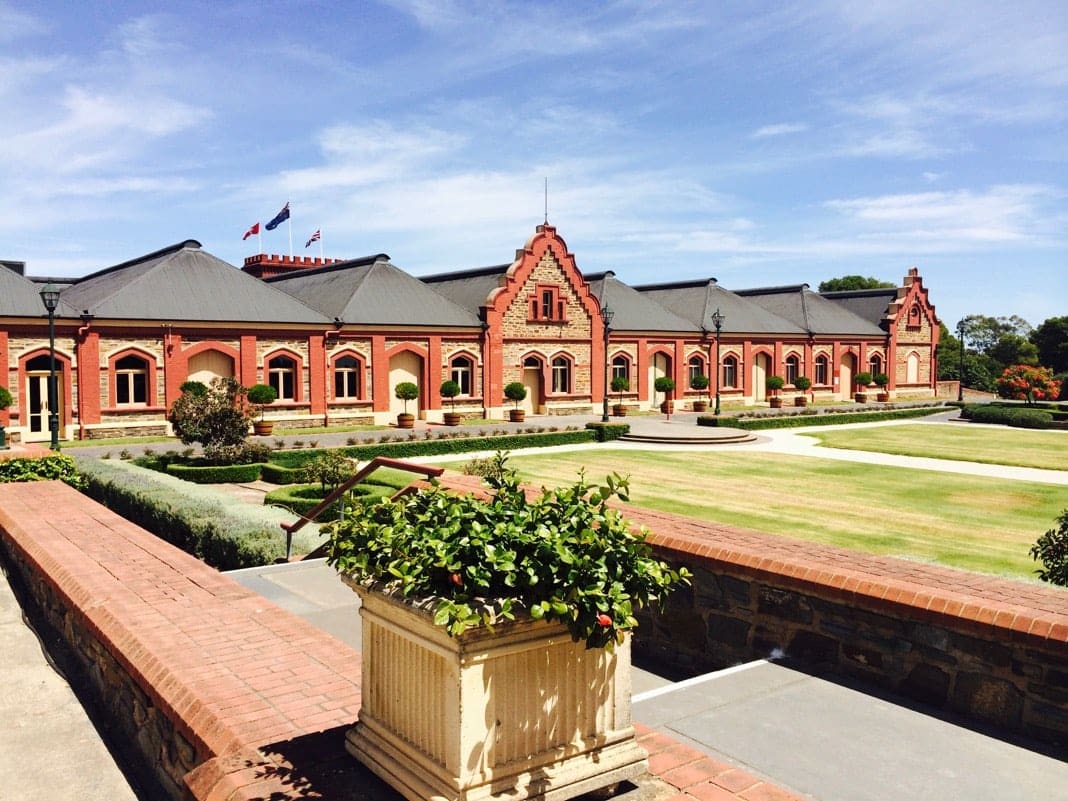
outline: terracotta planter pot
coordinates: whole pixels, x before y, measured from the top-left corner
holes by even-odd
[[[262,421],[254,421],[253,424],[254,434],[258,436],[267,436],[271,435],[273,431],[274,423],[270,421]]]
[[[661,403],[660,407],[660,411],[666,414],[670,414],[674,412],[674,400],[666,400]]]
[[[621,404],[617,404],[612,406],[612,412],[613,416],[620,417],[625,417],[627,414],[627,407]]]
[[[858,392],[854,394],[854,399],[856,403],[867,403],[867,394],[863,392]]]
[[[807,406],[808,401],[806,396],[796,396],[794,399],[794,406],[799,407],[803,407]]]
[[[480,627],[453,638],[433,622],[433,612],[347,580],[361,598],[363,693],[358,722],[346,735],[346,750],[408,799],[438,798],[459,801],[487,801],[506,797],[510,801],[538,798],[566,799],[633,778],[647,770],[647,755],[637,744],[631,718],[630,638],[611,653],[573,642],[563,624],[525,619],[496,625],[493,632]]]
[[[707,401],[693,401],[693,411],[699,413],[707,411],[708,405]]]
[[[884,403],[889,402],[890,398],[889,393],[877,393],[877,402]]]
[[[510,422],[520,423],[525,421],[525,410],[521,409],[511,409],[509,412],[509,418]]]
[[[770,408],[781,408],[784,400],[780,397],[776,396],[770,398],[769,401]]]
[[[402,413],[398,415],[397,422],[397,427],[403,429],[410,429],[414,428],[414,423],[415,419],[414,415],[406,413]]]
[[[444,424],[448,426],[456,426],[460,424],[462,420],[462,416],[460,413],[452,412],[445,412],[443,416]]]

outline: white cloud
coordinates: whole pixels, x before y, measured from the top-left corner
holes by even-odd
[[[806,124],[794,123],[781,123],[764,126],[753,132],[750,136],[752,138],[758,138],[773,137],[802,132],[806,131],[810,127]]]
[[[0,4],[0,42],[9,42],[22,38],[46,33],[50,26],[40,18],[13,8],[6,4]]]

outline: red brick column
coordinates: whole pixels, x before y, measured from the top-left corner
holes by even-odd
[[[310,415],[325,415],[327,407],[327,377],[325,339],[324,335],[316,333],[308,336],[309,391]]]
[[[90,328],[77,338],[76,345],[79,422],[82,426],[101,422],[101,404],[100,381],[101,368],[99,350],[99,334]],[[156,405],[156,398],[150,398],[150,405]]]

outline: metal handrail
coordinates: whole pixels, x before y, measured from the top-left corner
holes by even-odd
[[[280,523],[281,528],[286,532],[286,561],[290,559],[293,534],[315,519],[349,490],[381,467],[387,467],[421,475],[428,479],[440,476],[445,470],[441,468],[419,465],[385,457],[379,456],[374,458],[353,476],[340,485],[318,504],[293,523]],[[404,487],[393,498],[403,497],[411,491],[412,487]]]

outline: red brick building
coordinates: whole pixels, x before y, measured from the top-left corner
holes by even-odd
[[[813,400],[850,399],[857,372],[886,373],[893,398],[934,396],[939,322],[915,267],[895,289],[818,294],[805,285],[729,291],[713,280],[629,287],[610,272],[584,275],[553,226],[540,225],[510,264],[416,278],[393,265],[385,254],[344,261],[258,255],[247,259],[241,271],[209,254],[193,239],[78,279],[52,279],[62,292],[56,314],[56,362],[61,440],[166,431],[166,414],[185,380],[232,376],[243,384],[272,383],[281,397],[266,413],[280,427],[392,421],[401,407],[392,390],[403,380],[419,385],[418,416],[438,422],[444,410],[439,385],[450,378],[462,386],[455,409],[469,416],[503,417],[509,404],[502,389],[515,380],[528,386],[527,410],[542,414],[600,411],[607,373],[629,378],[623,402],[640,410],[660,402],[652,387],[656,376],[672,376],[683,405],[714,393],[717,359],[716,312],[721,322],[718,340],[719,385],[724,404],[751,405],[766,402],[765,377],[783,375],[791,396],[793,377],[809,376]],[[39,294],[44,279],[27,279],[19,262],[0,266],[0,366],[15,403],[0,416],[12,436],[47,441],[48,323]],[[696,374],[714,378],[706,391],[690,387]],[[603,305],[614,311],[607,338],[601,314]]]

